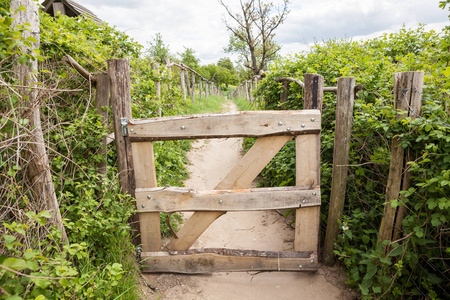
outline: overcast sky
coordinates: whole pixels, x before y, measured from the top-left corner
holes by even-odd
[[[358,39],[377,36],[384,32],[395,32],[404,24],[408,27],[417,27],[418,23],[428,24],[430,28],[439,29],[446,25],[450,25],[448,18],[449,11],[439,9],[439,0],[292,0],[289,6],[290,12],[284,24],[280,26],[276,32],[276,41],[282,45],[282,55],[294,53],[308,49],[307,45],[313,42],[334,38],[349,38]],[[158,33],[162,35],[164,42],[169,45],[170,51],[175,54],[184,50],[184,46],[194,49],[202,64],[215,63],[219,58],[227,56],[223,51],[229,40],[229,35],[222,20],[226,17],[224,9],[216,0],[75,0],[95,13],[99,18],[120,30],[125,32],[144,46]],[[223,0],[237,11],[239,0]]]

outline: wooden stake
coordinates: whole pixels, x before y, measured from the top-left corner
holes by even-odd
[[[401,190],[407,190],[410,185],[409,175],[407,171],[406,163],[409,159],[405,159],[405,150],[400,145],[402,139],[395,137],[392,142],[391,160],[386,192],[386,203],[384,211],[384,216],[381,223],[379,233],[379,241],[389,240],[391,241],[399,237],[401,232],[401,228],[404,212],[404,206],[394,207],[391,206],[391,201],[395,199],[402,199],[399,194]],[[423,85],[424,72],[408,72],[396,73],[394,76],[394,108],[400,111],[395,119],[400,120],[406,117],[417,118],[421,113],[421,96]],[[407,114],[401,113],[407,110]]]
[[[191,85],[191,101],[194,102],[195,102],[195,75],[193,72],[191,75],[192,80]]]
[[[121,123],[121,118],[125,118],[129,121],[132,117],[131,110],[130,66],[128,60],[124,59],[111,59],[107,61],[108,65],[108,72],[110,80],[111,102],[114,124],[116,150],[117,154],[120,186],[123,194],[130,194],[133,198],[136,185],[134,176],[133,157],[131,143],[128,137],[123,135],[123,127]],[[135,245],[140,243],[138,218],[135,214],[130,220],[135,237],[134,241]]]
[[[355,77],[342,77],[338,79],[337,89],[336,119],[334,145],[333,168],[332,181],[330,203],[327,222],[327,227],[323,255],[325,262],[329,264],[333,263],[334,258],[333,254],[334,244],[339,232],[338,222],[343,212],[345,200],[348,172],[348,166],[353,115]]]
[[[95,108],[97,113],[102,116],[102,124],[108,129],[108,118],[110,86],[110,82],[109,77],[107,72],[102,73],[95,75],[96,83],[96,97]],[[103,155],[103,161],[99,163],[98,168],[100,175],[105,176],[107,172],[107,165],[106,161],[107,157],[107,137],[104,137],[102,148],[98,152]]]
[[[158,103],[161,98],[161,85],[159,79],[157,80],[155,80],[156,93],[155,94],[155,99]],[[153,70],[155,70],[156,74],[159,75],[159,63],[152,63],[151,65]],[[158,109],[158,116],[161,117],[162,111],[161,112],[161,107],[159,104]]]
[[[180,71],[180,79],[181,89],[184,101],[185,99],[186,101],[186,93],[185,76],[185,72],[182,68]]]

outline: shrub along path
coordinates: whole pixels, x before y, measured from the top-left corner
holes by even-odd
[[[336,269],[330,269],[320,265],[318,273],[284,272],[263,272],[257,273],[245,272],[217,273],[209,275],[143,274],[144,278],[150,286],[157,290],[158,293],[143,295],[143,299],[151,299],[161,297],[160,299],[256,299],[260,300],[269,299],[352,299],[354,294],[343,284],[345,277]],[[226,248],[280,251],[289,251],[293,250],[294,230],[288,226],[280,215],[273,211],[259,211],[255,212],[230,212],[222,216],[209,227],[200,237],[192,248]],[[228,139],[200,140],[193,143],[193,147],[187,158],[192,163],[188,168],[191,174],[189,179],[185,182],[185,186],[200,189],[212,189],[231,169],[238,161],[242,154],[242,139],[236,138]],[[230,112],[237,111],[235,104],[227,101],[225,111]],[[186,219],[189,214],[185,213]]]

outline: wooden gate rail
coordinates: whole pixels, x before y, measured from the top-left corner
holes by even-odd
[[[136,196],[138,212],[164,212],[169,213],[181,211],[252,211],[297,208],[320,205],[320,188],[311,189],[311,185],[304,188],[298,187],[262,188],[250,189],[218,190],[207,190],[199,191],[187,188],[169,187],[142,189],[144,188],[136,189]]]
[[[321,129],[320,114],[319,110],[305,110],[303,111],[254,111],[224,114],[211,114],[191,116],[169,117],[140,120],[130,120],[128,123],[129,134],[131,142],[144,141],[190,139],[220,138],[241,137],[260,137],[282,135],[319,134]]]
[[[316,253],[312,252],[283,252],[225,249],[197,249],[186,251],[151,252],[143,253],[146,258],[144,262],[144,272],[165,272],[174,273],[197,274],[219,272],[271,271],[317,271],[318,261]]]

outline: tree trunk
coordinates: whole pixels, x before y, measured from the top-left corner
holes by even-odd
[[[38,67],[37,60],[30,60],[23,64],[16,64],[14,67],[14,73],[20,84],[24,86],[21,91],[22,96],[20,115],[22,119],[29,119],[30,138],[25,149],[27,159],[29,163],[26,169],[27,178],[32,189],[34,196],[36,202],[42,201],[46,210],[48,210],[52,216],[52,220],[62,234],[62,240],[67,242],[67,237],[62,220],[52,178],[47,151],[45,146],[40,117],[40,109],[39,100],[37,96],[36,90],[25,88],[35,86],[37,81],[36,76]],[[10,6],[12,11],[16,11],[22,5],[26,10],[16,12],[12,26],[15,27],[26,23],[30,23],[30,30],[23,33],[25,40],[31,36],[35,38],[37,42],[33,43],[31,47],[23,46],[22,51],[25,53],[33,53],[32,49],[39,49],[39,15],[37,3],[31,0],[11,0]]]

